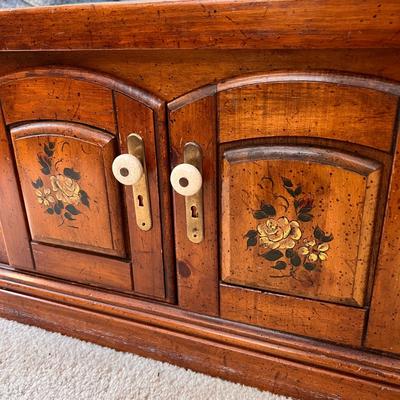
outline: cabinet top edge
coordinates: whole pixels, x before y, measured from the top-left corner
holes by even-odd
[[[0,51],[50,51],[130,49],[306,49],[341,48],[400,48],[400,3],[396,0],[327,0],[323,2],[316,0],[230,0],[171,0],[167,1],[152,0],[138,3],[104,3],[49,7],[0,10]]]

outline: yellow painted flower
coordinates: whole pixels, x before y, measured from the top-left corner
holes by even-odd
[[[278,219],[269,219],[264,223],[260,224],[257,228],[259,235],[260,244],[262,247],[274,249],[289,249],[293,248],[302,235],[298,221],[290,221],[285,217],[281,217]]]
[[[38,189],[34,191],[37,197],[38,203],[47,207],[51,204],[49,203],[54,203],[55,201],[54,197],[51,194],[51,193],[50,189],[46,189],[46,188],[42,191]]]
[[[322,243],[317,246],[315,240],[309,241],[305,240],[305,246],[299,248],[299,254],[306,256],[307,256],[308,261],[312,262],[316,262],[318,259],[322,261],[326,261],[328,257],[326,253],[329,249],[329,245],[326,243]]]
[[[80,188],[78,183],[74,180],[59,173],[58,175],[50,177],[52,188],[55,193],[56,199],[63,202],[63,203],[76,205],[80,203],[80,194],[79,196]]]

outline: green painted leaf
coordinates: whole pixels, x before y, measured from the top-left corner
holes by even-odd
[[[48,157],[52,157],[53,156],[53,152],[47,144],[44,146],[44,150],[45,152]]]
[[[50,174],[50,170],[51,162],[47,157],[45,157],[38,155],[38,160],[42,168],[41,169],[42,173],[46,175],[48,175]]]
[[[290,179],[283,177],[282,176],[282,180],[285,187],[292,187],[293,185],[292,181]]]
[[[283,256],[283,253],[281,251],[277,250],[271,250],[266,253],[262,254],[261,256],[269,261],[275,261],[279,259]]]
[[[74,180],[79,180],[80,178],[80,173],[76,171],[72,168],[65,168],[63,172],[65,176],[66,176]]]
[[[293,197],[295,197],[295,191],[293,189],[286,187],[285,188],[289,194]]]
[[[301,194],[302,192],[302,188],[303,187],[299,186],[295,189],[294,194],[294,196],[297,196]]]
[[[303,222],[308,222],[312,220],[313,216],[310,214],[306,214],[302,213],[298,215],[298,219]]]
[[[77,215],[81,213],[74,205],[70,204],[68,204],[65,208],[69,213],[73,215]]]
[[[65,218],[72,221],[76,220],[69,212],[65,212],[64,215]]]
[[[268,217],[268,216],[265,212],[261,210],[258,210],[253,213],[254,218],[259,219],[263,219]]]
[[[308,213],[314,208],[312,207],[304,207],[302,208],[297,212],[302,213]]]
[[[268,216],[274,216],[276,215],[276,211],[274,207],[270,204],[263,204],[261,208],[261,212],[262,211]]]
[[[32,182],[32,184],[35,189],[39,189],[39,188],[43,187],[43,182],[41,178],[40,177],[34,182]]]
[[[292,257],[294,253],[293,249],[287,249],[285,253],[286,257],[288,258]]]
[[[318,240],[322,240],[322,239],[325,235],[324,231],[320,228],[317,226],[314,230],[313,235],[314,233],[314,237]]]
[[[316,267],[317,266],[313,263],[306,262],[305,264],[304,262],[304,268],[309,271],[311,271],[315,269]]]
[[[62,201],[58,200],[56,204],[57,204],[60,209],[63,209],[64,207],[64,205]]]
[[[272,268],[278,270],[282,270],[286,268],[287,266],[286,262],[282,261],[278,261]]]
[[[294,253],[292,257],[290,259],[291,264],[296,267],[297,267],[301,264],[301,260],[298,254],[296,253]]]
[[[247,241],[247,247],[251,247],[256,245],[257,243],[257,237],[255,236],[251,237],[249,237]]]
[[[45,211],[49,214],[52,215],[54,214],[54,212],[53,208],[49,208]]]
[[[57,215],[60,215],[62,210],[62,208],[59,203],[58,201],[54,206],[54,210]]]
[[[330,234],[328,235],[324,235],[321,240],[323,241],[321,242],[328,242],[332,241],[334,237],[332,236],[334,235]]]
[[[257,235],[257,231],[255,230],[250,230],[246,233],[245,237],[251,238],[250,237],[258,236]]]
[[[89,202],[89,198],[86,192],[82,190],[81,189],[79,193],[82,204],[89,208],[90,206]]]

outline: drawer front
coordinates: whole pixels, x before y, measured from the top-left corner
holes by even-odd
[[[175,193],[175,214],[177,250],[179,304],[188,309],[201,303],[209,314],[245,323],[355,346],[361,346],[371,292],[392,160],[392,145],[398,102],[396,85],[364,77],[311,72],[307,73],[279,73],[237,78],[203,88],[170,103],[170,126],[173,166],[182,162],[184,143],[195,141],[202,149],[203,165],[204,240],[196,245],[189,242],[185,228],[184,201]]]
[[[37,272],[73,281],[172,301],[174,297],[173,270],[171,264],[171,242],[162,229],[161,220],[169,221],[169,194],[160,195],[159,188],[167,174],[166,161],[157,156],[165,141],[164,104],[151,95],[107,76],[75,69],[54,67],[22,72],[0,78],[0,94],[3,118],[2,131],[5,145],[12,154],[0,164],[17,174],[13,184],[19,183],[22,200],[2,195],[9,206],[2,210],[2,220],[10,222],[13,218],[10,208],[15,204],[23,204],[26,213],[25,230],[33,260],[30,268]],[[112,171],[112,163],[119,154],[128,153],[127,138],[131,133],[141,137],[144,148],[144,159],[149,195],[151,228],[146,230],[138,226],[135,203],[139,200],[133,197],[133,186],[122,186],[115,178]],[[4,228],[6,245],[8,233]],[[10,183],[5,183],[2,187],[10,187]],[[16,171],[12,168],[15,160]]]

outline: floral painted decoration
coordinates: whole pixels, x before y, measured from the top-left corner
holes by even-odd
[[[44,152],[38,152],[37,157],[43,177],[39,177],[32,183],[38,203],[42,206],[47,214],[59,216],[61,220],[60,226],[67,220],[72,221],[76,220],[75,217],[81,214],[80,205],[90,207],[89,197],[85,191],[81,189],[79,182],[80,180],[80,173],[71,168],[64,168],[62,172],[58,171],[57,167],[61,160],[54,160],[54,154],[56,147],[56,142],[48,142],[44,147]],[[47,186],[44,181],[47,181]]]
[[[289,269],[288,275],[279,275],[275,277],[295,277],[296,272],[301,265],[307,271],[320,270],[324,261],[328,259],[329,244],[333,239],[333,235],[327,234],[318,226],[312,228],[313,238],[303,238],[304,226],[312,221],[314,204],[313,198],[303,194],[301,185],[294,186],[293,182],[288,178],[282,177],[282,185],[290,196],[291,202],[284,196],[273,193],[274,198],[283,200],[285,205],[283,207],[286,213],[292,205],[296,218],[291,220],[285,215],[277,216],[275,205],[262,203],[259,210],[253,212],[254,218],[260,221],[256,228],[248,231],[245,236],[247,240],[247,248],[253,247],[257,245],[264,250],[258,255],[272,263],[271,268],[281,271]],[[269,177],[263,177],[271,182],[273,191],[274,181]]]

